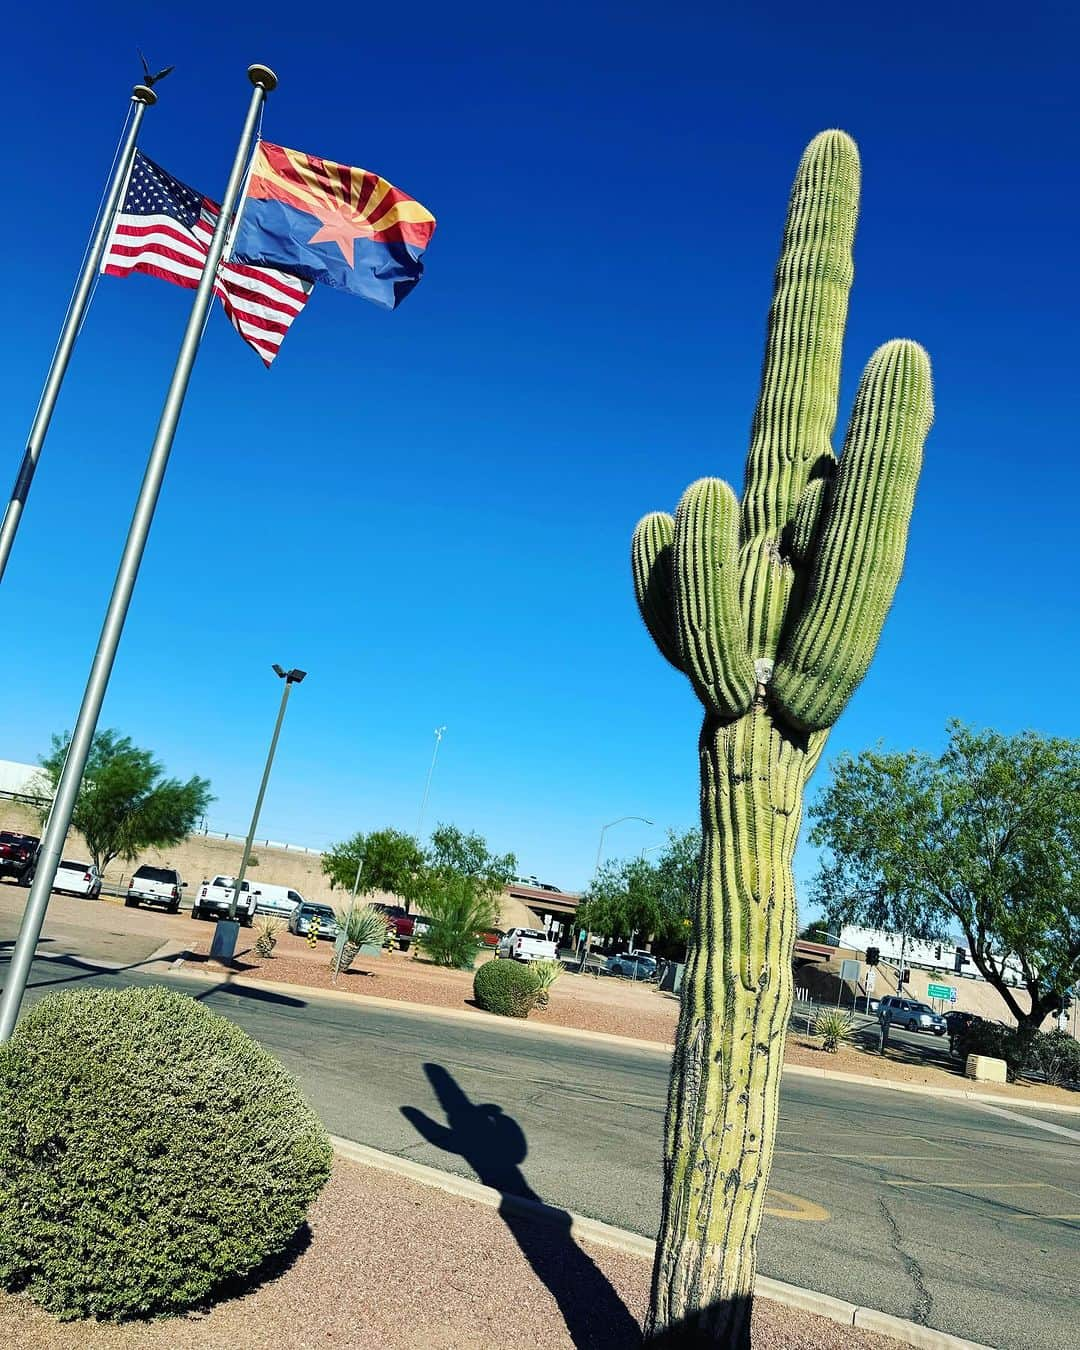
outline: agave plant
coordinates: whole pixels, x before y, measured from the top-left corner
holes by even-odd
[[[554,959],[543,959],[531,962],[531,969],[539,981],[539,988],[537,998],[537,1007],[542,1008],[548,1007],[551,987],[564,971],[565,967],[561,961]]]
[[[259,924],[257,940],[254,945],[256,954],[264,959],[271,957],[277,941],[277,935],[282,926],[279,920],[272,917],[264,917]]]
[[[853,1037],[853,1021],[849,1016],[838,1009],[832,1009],[818,1014],[814,1024],[814,1033],[823,1038],[823,1049],[833,1053],[837,1052],[841,1044],[850,1042]]]
[[[338,971],[348,969],[363,945],[381,945],[384,940],[387,926],[385,916],[367,905],[338,910],[336,917],[340,932],[344,933],[345,939],[341,951],[339,965],[336,954],[333,963]]]

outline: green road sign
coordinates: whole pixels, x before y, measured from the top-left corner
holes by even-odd
[[[955,1001],[956,997],[956,991],[953,987],[935,984],[929,984],[927,990],[927,996],[931,998],[941,999]]]

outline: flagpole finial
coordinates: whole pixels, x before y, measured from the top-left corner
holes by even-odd
[[[276,74],[267,66],[260,64],[254,64],[248,67],[248,76],[252,84],[263,89],[267,94],[276,88],[278,82]]]
[[[157,96],[153,89],[146,85],[141,83],[134,86],[132,93],[132,101],[143,104],[148,107],[154,105],[157,101]]]

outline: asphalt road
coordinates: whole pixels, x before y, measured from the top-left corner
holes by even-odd
[[[760,1249],[760,1267],[768,1275],[918,1321],[1005,1350],[1072,1350],[1076,1345],[1076,1288],[1080,1262],[1080,1118],[1024,1109],[989,1108],[789,1075],[784,1082],[776,1161]],[[527,1027],[492,1025],[478,1013],[475,1025],[424,1014],[322,1001],[308,995],[237,994],[206,980],[176,982],[247,1029],[295,1071],[331,1132],[505,1189],[531,1190],[548,1202],[649,1235],[655,1234],[660,1202],[660,1143],[667,1070],[666,1055],[561,1039]],[[31,999],[53,989],[96,983],[149,983],[137,970],[97,976],[69,959],[38,962]]]

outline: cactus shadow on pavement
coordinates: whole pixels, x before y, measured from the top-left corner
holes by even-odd
[[[500,1192],[503,1198],[498,1212],[538,1278],[551,1293],[559,1307],[574,1346],[582,1350],[613,1350],[641,1345],[641,1329],[601,1270],[571,1235],[571,1215],[547,1207],[550,1221],[541,1221],[534,1215],[520,1211],[512,1204],[514,1197],[544,1204],[527,1183],[520,1167],[527,1155],[527,1143],[520,1125],[495,1103],[473,1103],[447,1070],[430,1062],[423,1067],[446,1117],[446,1126],[413,1107],[401,1107],[402,1114],[427,1142],[466,1161],[483,1184]]]

